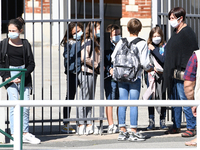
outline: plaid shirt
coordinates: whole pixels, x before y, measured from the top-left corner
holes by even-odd
[[[197,64],[197,58],[195,53],[193,53],[193,54],[190,58],[187,64],[187,66],[185,70],[184,77],[182,77],[186,80],[191,81],[195,81],[196,79]]]

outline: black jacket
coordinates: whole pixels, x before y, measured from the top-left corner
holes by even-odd
[[[22,39],[23,47],[23,60],[25,65],[25,69],[27,69],[27,71],[25,73],[25,87],[32,87],[31,71],[32,73],[35,67],[35,64],[33,54],[32,52],[30,43],[26,39]],[[0,68],[9,68],[9,61],[7,52],[8,42],[8,37],[0,42]],[[6,78],[11,77],[10,72],[8,71],[0,71],[0,76],[1,76],[3,81],[5,81]],[[8,84],[4,86],[7,88],[12,84]]]

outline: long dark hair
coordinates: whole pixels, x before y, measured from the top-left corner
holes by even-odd
[[[18,17],[15,19],[11,19],[8,24],[8,26],[12,24],[17,27],[19,31],[23,28],[23,26],[25,23],[24,19],[22,17]]]
[[[94,34],[93,29],[95,29],[99,24],[100,26],[100,22],[89,22],[85,30],[85,37],[86,39],[90,39],[94,40],[94,42],[95,46],[94,44],[95,48],[95,51],[99,52],[99,47],[100,39],[95,36],[97,35],[94,35],[94,39],[93,38],[93,32]]]
[[[83,24],[79,22],[75,23],[76,22],[71,22],[70,24],[69,22],[68,29],[68,30],[66,30],[65,34],[60,44],[62,46],[63,46],[68,42],[66,41],[70,39],[70,40],[74,40],[73,39],[72,31],[75,26],[76,28],[76,23],[77,25],[77,26],[81,28],[84,33],[83,28]],[[69,36],[67,40],[67,32],[68,31],[69,31],[68,35],[69,33],[68,37]]]

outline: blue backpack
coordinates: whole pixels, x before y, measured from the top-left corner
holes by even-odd
[[[67,75],[67,69],[69,69],[69,72],[73,73],[76,74],[74,73],[79,73],[81,70],[81,41],[79,41],[75,42],[75,43],[71,45],[69,43],[69,58],[68,56],[67,47],[67,43],[65,46],[63,55],[64,57],[65,75],[66,73]]]

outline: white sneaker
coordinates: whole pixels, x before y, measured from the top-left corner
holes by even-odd
[[[117,126],[113,124],[109,126],[108,129],[107,133],[111,134],[114,133],[118,133],[119,131]]]
[[[41,143],[40,139],[36,138],[35,135],[30,134],[32,133],[25,133],[27,134],[23,135],[23,141],[24,143],[37,144]]]
[[[91,125],[93,126],[86,127],[86,132],[85,133],[86,135],[93,134],[99,134],[99,130],[97,126],[95,125]],[[94,131],[93,129],[94,126]]]
[[[71,125],[67,124],[66,124],[62,127],[61,131],[65,133],[75,133],[76,132],[74,128],[73,130],[73,127]]]
[[[85,126],[86,125],[80,125],[82,126],[78,126],[77,131],[78,129],[77,134],[79,135],[83,135],[84,134]]]

